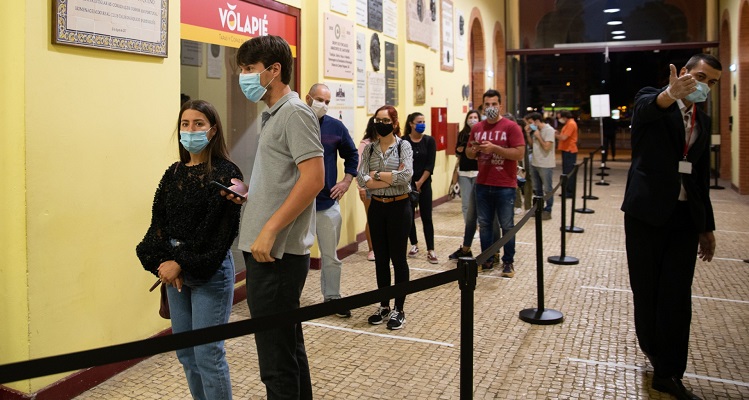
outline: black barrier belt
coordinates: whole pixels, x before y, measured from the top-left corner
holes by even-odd
[[[69,371],[145,357],[180,349],[233,338],[326,316],[345,309],[354,309],[377,303],[381,301],[437,287],[458,280],[460,276],[458,268],[408,282],[323,303],[313,305],[279,314],[249,319],[201,329],[72,353],[1,365],[0,366],[0,383],[7,383]]]
[[[512,238],[516,235],[516,234],[525,224],[535,212],[538,205],[534,204],[526,213],[523,217],[510,231],[503,235],[501,239],[500,239],[476,257],[476,262],[479,266],[484,263]]]

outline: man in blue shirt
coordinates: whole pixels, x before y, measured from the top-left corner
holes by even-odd
[[[321,289],[325,301],[340,299],[341,262],[337,256],[337,246],[339,242],[342,220],[338,202],[350,187],[353,179],[357,174],[358,158],[358,152],[347,129],[340,120],[326,115],[331,97],[331,92],[327,86],[317,82],[311,88],[306,97],[306,101],[319,120],[322,144],[324,149],[325,185],[316,198],[316,233],[322,261],[321,274]],[[338,175],[338,155],[344,160],[344,177],[340,182],[336,182]],[[336,315],[343,318],[347,318],[351,316],[350,310],[338,310]]]

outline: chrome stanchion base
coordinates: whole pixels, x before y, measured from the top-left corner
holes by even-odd
[[[602,186],[607,186],[611,185],[607,182],[603,180],[600,181],[595,183],[595,185]]]
[[[598,200],[599,198],[599,197],[592,195],[587,195],[582,197],[584,198],[582,199],[593,200]]]
[[[594,210],[587,208],[578,208],[574,210],[575,212],[585,214],[591,214],[595,212]]]
[[[584,229],[576,226],[565,226],[565,232],[576,233],[583,233],[584,231]]]
[[[569,256],[564,256],[558,255],[560,256],[551,256],[547,258],[547,262],[558,265],[575,265],[579,264],[579,259]]]
[[[549,325],[561,323],[564,318],[561,312],[550,309],[538,310],[536,307],[531,309],[525,309],[519,312],[519,317],[522,321],[533,324],[544,325]]]

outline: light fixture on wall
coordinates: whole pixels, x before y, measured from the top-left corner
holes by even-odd
[[[736,64],[731,64],[729,67],[729,71],[734,72],[737,70]]]

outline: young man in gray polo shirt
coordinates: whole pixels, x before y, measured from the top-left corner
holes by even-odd
[[[261,36],[244,42],[237,52],[237,63],[241,69],[239,84],[246,97],[253,102],[263,101],[269,108],[262,113],[262,125],[256,157],[248,189],[242,182],[234,181],[231,189],[239,193],[247,193],[246,200],[249,204],[244,211],[239,237],[239,248],[243,250],[247,269],[247,300],[252,318],[275,314],[299,308],[301,293],[308,273],[310,258],[309,250],[313,243],[315,210],[314,201],[324,184],[323,150],[317,118],[311,110],[288,85],[292,72],[292,58],[289,46],[283,38],[276,36]],[[268,399],[312,399],[312,388],[301,323],[291,326],[255,333],[261,379],[266,386]],[[245,199],[232,199],[239,203]]]
[[[545,122],[541,114],[537,112],[533,112],[525,115],[526,124],[525,128],[528,132],[532,139],[533,147],[531,164],[533,188],[536,195],[544,196],[552,191],[553,183],[553,171],[556,164],[555,153],[555,132],[553,128]],[[551,219],[551,214],[553,203],[553,195],[546,201],[542,216],[543,221]]]

